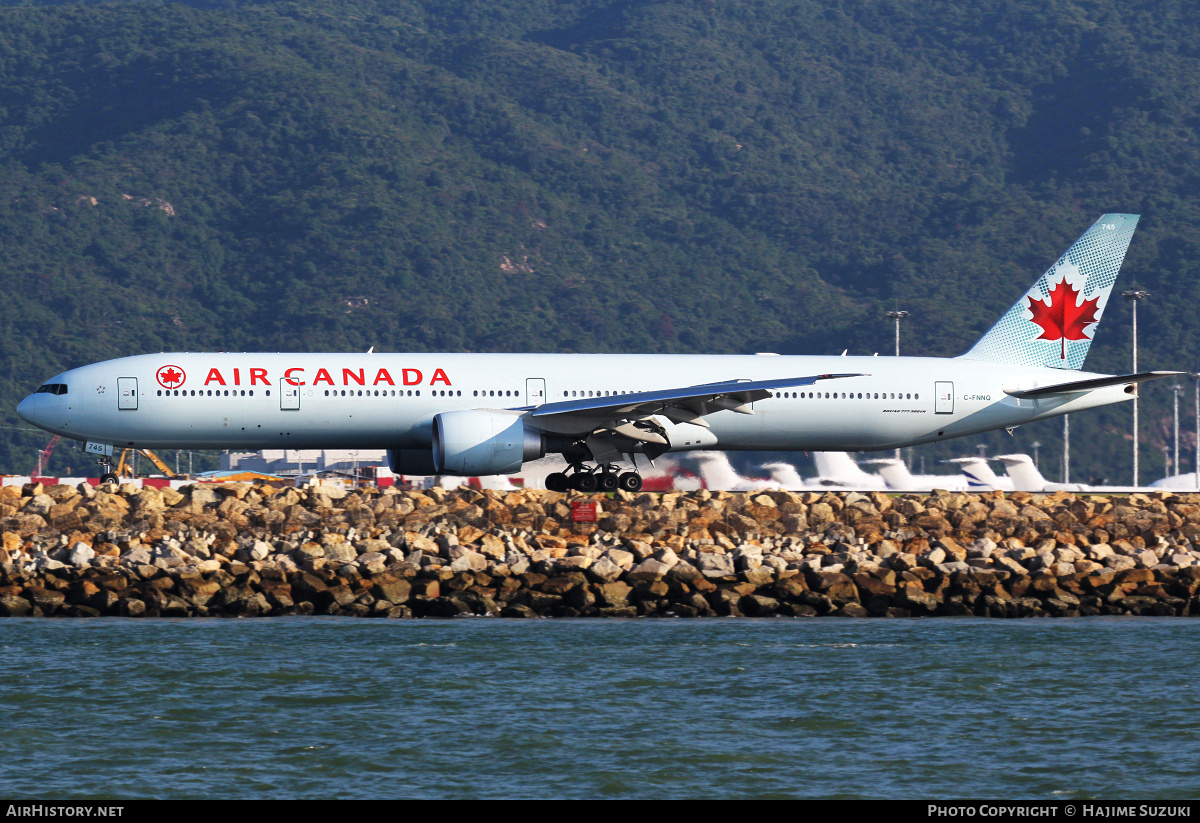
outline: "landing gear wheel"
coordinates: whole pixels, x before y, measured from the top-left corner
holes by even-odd
[[[635,472],[627,472],[617,476],[617,484],[620,489],[627,492],[639,492],[642,488],[643,482],[641,476]]]
[[[598,490],[599,481],[595,473],[586,472],[573,475],[570,479],[572,488],[578,491],[586,493],[592,493]]]
[[[106,473],[101,476],[100,480],[101,484],[108,483],[110,482],[119,484],[119,480],[118,476],[114,473]]]
[[[619,479],[616,473],[610,471],[606,471],[599,476],[598,481],[599,490],[603,492],[615,492],[619,487]]]
[[[554,492],[567,492],[571,485],[570,480],[566,474],[561,472],[555,472],[546,476],[545,483],[547,490]]]

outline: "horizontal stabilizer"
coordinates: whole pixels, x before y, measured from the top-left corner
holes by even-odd
[[[1168,371],[1154,371],[1136,374],[1112,376],[1083,380],[1024,390],[1013,390],[1005,389],[1006,394],[1019,399],[1029,399],[1083,392],[1115,385],[1129,385],[1162,378],[1182,375],[1186,372]]]

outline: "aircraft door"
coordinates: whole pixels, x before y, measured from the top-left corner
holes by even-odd
[[[533,406],[540,406],[546,402],[546,390],[545,379],[539,378],[528,378],[526,382],[527,384],[526,405]]]
[[[117,377],[118,403],[118,410],[138,410],[138,397],[137,378],[131,377]]]
[[[280,396],[280,406],[281,410],[299,410],[300,406],[300,387],[293,385],[285,378],[281,378],[279,382]]]
[[[954,411],[954,391],[952,382],[935,382],[935,413],[940,414],[952,414]]]

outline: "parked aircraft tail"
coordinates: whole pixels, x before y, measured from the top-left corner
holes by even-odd
[[[813,452],[812,454],[819,476],[819,480],[822,485],[858,488],[882,488],[884,484],[881,478],[864,471],[848,452]]]
[[[762,465],[763,469],[767,470],[773,482],[778,488],[789,491],[802,490],[808,486],[800,476],[795,466],[782,462],[770,462]]]
[[[1010,478],[1000,478],[992,470],[985,459],[981,457],[961,457],[947,460],[945,462],[958,465],[962,474],[967,478],[968,490],[972,491],[999,490],[1013,491],[1014,483]]]
[[[1081,369],[1139,219],[1138,215],[1113,213],[1101,216],[962,358],[1025,366],[1041,366],[1068,369]]]
[[[1041,492],[1047,490],[1048,482],[1029,456],[1025,454],[1011,454],[1009,455],[998,455],[992,458],[1004,464],[1008,477],[1012,479],[1014,489],[1020,491]]]
[[[903,460],[890,457],[888,458],[875,458],[863,462],[878,467],[880,475],[887,484],[888,488],[894,491],[929,491],[935,489],[943,489],[953,491],[963,491],[969,488],[967,479],[964,474],[950,475],[913,475]]]
[[[689,454],[697,463],[699,473],[707,488],[713,490],[745,491],[772,488],[778,488],[774,482],[743,477],[736,472],[725,453],[716,451],[697,451]]]

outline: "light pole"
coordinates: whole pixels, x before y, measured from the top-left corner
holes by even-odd
[[[1069,467],[1070,451],[1069,415],[1063,415],[1064,430],[1063,437],[1064,442],[1063,461],[1063,484],[1070,483]]]
[[[886,312],[886,317],[895,321],[895,356],[900,357],[900,321],[910,315],[907,311],[899,310],[895,310]],[[901,448],[895,449],[895,457],[898,461],[902,459]]]
[[[1176,475],[1181,474],[1179,458],[1179,398],[1183,388],[1179,383],[1175,383],[1172,387],[1173,397],[1173,468]]]
[[[1196,433],[1194,457],[1194,472],[1197,492],[1200,492],[1200,372],[1190,374],[1193,379],[1195,390],[1195,419]]]
[[[910,312],[899,310],[897,311],[888,311],[885,316],[895,321],[895,356],[900,357],[900,321],[908,316]]]
[[[1122,297],[1131,303],[1132,310],[1132,373],[1137,374],[1137,306],[1139,301],[1149,296],[1149,292],[1144,289],[1132,289],[1122,292]],[[1139,486],[1139,450],[1138,431],[1139,397],[1136,383],[1134,385],[1133,409],[1133,486]]]

